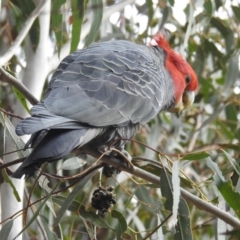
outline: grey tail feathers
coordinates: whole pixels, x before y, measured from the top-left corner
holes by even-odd
[[[75,148],[79,146],[83,146],[86,143],[90,141],[98,135],[100,134],[100,129],[93,129],[83,128],[81,129],[70,130],[56,129],[50,129],[47,133],[43,138],[37,145],[33,150],[30,155],[26,158],[22,164],[11,176],[14,178],[22,178],[22,176],[29,177],[33,176],[40,166],[45,162],[52,162],[61,159],[65,157]]]

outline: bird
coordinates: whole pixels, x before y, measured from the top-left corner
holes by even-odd
[[[31,146],[33,150],[16,171],[11,176],[15,178],[32,177],[44,162],[52,162],[67,157],[73,150],[80,150],[86,145],[102,153],[111,143],[113,148],[123,152],[126,141],[121,139],[131,139],[139,130],[145,124],[162,111],[174,113],[179,113],[193,104],[198,84],[197,76],[190,64],[179,54],[174,51],[164,36],[158,33],[152,39],[149,45],[141,45],[125,40],[117,40],[95,43],[83,49],[77,50],[63,59],[52,76],[44,98],[41,102],[33,106],[31,110],[31,116],[21,121],[16,127],[16,135],[21,136],[27,134],[32,135],[24,148]]]

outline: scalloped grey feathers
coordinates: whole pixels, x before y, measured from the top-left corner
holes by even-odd
[[[16,132],[19,136],[26,134],[34,134],[30,142],[36,147],[22,165],[12,176],[19,178],[24,174],[30,177],[42,163],[46,161],[51,162],[62,158],[68,155],[72,149],[76,148],[102,137],[103,141],[97,140],[100,149],[102,145],[106,145],[116,138],[131,138],[138,130],[140,126],[153,118],[161,111],[170,107],[174,100],[174,90],[173,83],[168,72],[165,67],[165,55],[162,49],[155,47],[150,47],[138,45],[127,41],[120,40],[100,43],[95,44],[83,50],[79,50],[68,56],[62,61],[53,75],[51,80],[45,97],[43,101],[32,108],[31,113],[32,116],[20,122],[16,128]],[[48,131],[40,141],[37,136],[41,131]],[[114,147],[123,148],[124,143],[119,143]],[[67,144],[61,144],[64,140]]]

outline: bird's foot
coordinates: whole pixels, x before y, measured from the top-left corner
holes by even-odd
[[[132,170],[134,169],[134,166],[131,161],[132,159],[131,155],[125,150],[123,148],[121,151],[115,148],[110,148],[111,152],[112,150],[113,156],[116,156],[116,154],[118,158],[119,157],[124,160],[128,167]]]

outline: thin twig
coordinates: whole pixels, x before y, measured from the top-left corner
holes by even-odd
[[[10,84],[19,90],[29,102],[33,105],[37,104],[39,102],[32,94],[21,82],[11,75],[1,67],[0,68],[0,80],[4,82],[6,82]]]
[[[99,167],[100,166],[95,166],[93,167],[86,173],[82,176],[77,179],[67,186],[63,188],[52,193],[52,195],[55,195],[61,192],[65,191],[76,184],[78,182],[89,174],[98,169]],[[39,199],[34,202],[33,202],[26,207],[20,210],[9,217],[5,219],[0,222],[0,225],[9,220],[14,218],[17,215],[22,212],[26,210],[26,208],[31,206],[45,199],[48,196],[46,196],[39,198]]]
[[[205,211],[210,214],[222,220],[233,227],[240,230],[240,221],[236,218],[232,216],[228,213],[210,203],[209,203],[190,193],[182,188],[181,189],[181,195],[187,202],[192,204],[196,206],[198,208]],[[148,181],[157,185],[160,185],[160,181],[159,177],[156,176],[139,168],[135,167],[134,169],[126,168],[125,164],[119,161],[118,159],[104,155],[101,160],[104,162],[113,166],[120,169],[120,170],[128,172],[147,181]],[[86,147],[83,149],[85,153],[97,158],[99,157],[100,153],[89,148]]]
[[[3,169],[8,168],[8,167],[22,162],[27,158],[25,157],[18,159],[7,163],[1,164],[0,165],[0,170]]]
[[[23,118],[18,115],[16,115],[12,113],[8,112],[5,110],[1,108],[0,107],[0,111],[9,116],[11,116],[17,118],[21,120],[25,119]]]
[[[36,186],[40,177],[41,177],[41,174],[46,168],[47,166],[47,162],[43,167],[43,169],[40,169],[41,172],[37,177],[34,182],[33,187],[32,185],[31,190],[28,197],[27,202],[26,210],[24,212],[23,225],[25,226],[27,221],[27,217],[28,207],[31,203],[31,197]]]
[[[146,240],[150,238],[149,237],[153,235],[159,228],[163,226],[163,225],[172,215],[172,213],[171,213],[167,216],[168,217],[164,219],[163,222],[160,223],[159,226],[158,226],[150,233],[142,240]]]
[[[44,237],[45,240],[46,238],[45,233],[43,229],[43,227],[40,222],[38,218],[36,218],[36,222],[38,226],[38,228],[39,228],[41,232]],[[28,196],[26,188],[25,187],[24,191],[26,198],[27,200],[28,198]],[[32,214],[34,214],[34,208],[33,210],[34,206],[31,206]],[[31,202],[30,203],[31,205]]]
[[[24,27],[22,28],[14,42],[13,42],[8,50],[4,55],[0,57],[0,66],[2,66],[6,64],[12,57],[15,54],[16,50],[21,44],[24,39],[28,33],[31,27],[35,20],[39,15],[46,2],[46,0],[41,0],[43,1],[39,1],[39,3],[32,13],[30,15],[26,21]]]

